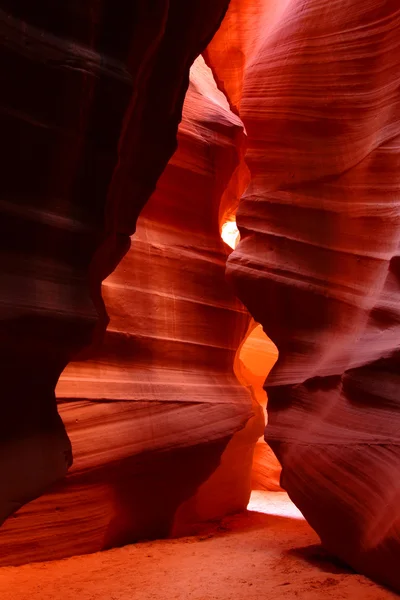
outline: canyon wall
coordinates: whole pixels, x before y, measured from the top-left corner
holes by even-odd
[[[108,319],[101,295],[101,283],[128,250],[138,214],[154,190],[158,179],[176,146],[176,132],[188,83],[190,65],[218,28],[228,4],[227,0],[202,0],[188,3],[184,0],[145,0],[116,7],[110,2],[72,2],[62,6],[42,0],[36,3],[3,1],[0,13],[1,51],[6,67],[2,88],[2,122],[3,168],[1,206],[1,367],[3,416],[0,427],[0,521],[43,491],[48,485],[64,476],[72,461],[71,445],[57,411],[54,390],[60,374],[72,358],[92,356],[101,341]],[[252,412],[244,399],[242,412],[234,401],[224,436],[226,444],[233,430],[241,426]],[[63,402],[63,417],[70,428],[70,421],[81,423],[81,435],[85,437],[84,427],[76,414],[78,403]],[[104,403],[98,406],[100,422],[109,407]],[[228,175],[232,152],[227,151],[225,179]],[[221,428],[214,443],[223,447]],[[90,408],[83,400],[82,409],[86,416]],[[92,504],[87,513],[99,511]],[[0,536],[7,539],[7,526]]]
[[[265,436],[283,466],[281,482],[328,549],[360,571],[400,590],[400,456],[399,347],[400,133],[399,67],[400,59],[400,11],[396,0],[363,2],[307,0],[232,0],[227,16],[205,55],[219,85],[244,123],[248,137],[246,160],[252,180],[240,203],[237,220],[242,240],[228,259],[227,273],[242,301],[277,346],[280,356],[266,383],[269,419]]]
[[[19,511],[15,518],[7,521],[0,530],[1,564],[16,564],[33,560],[45,560],[98,550],[138,540],[192,532],[199,522],[246,508],[249,499],[251,468],[254,446],[264,427],[261,410],[235,376],[232,364],[249,322],[249,315],[225,282],[225,265],[229,250],[219,236],[219,215],[221,199],[236,183],[235,173],[244,141],[243,124],[230,111],[225,98],[217,89],[210,71],[199,57],[192,68],[178,138],[178,148],[159,181],[157,188],[140,216],[131,246],[121,263],[103,284],[103,297],[110,322],[101,347],[92,349],[92,359],[70,363],[63,373],[56,389],[59,412],[72,443],[75,461],[65,480]]]
[[[115,7],[109,2],[71,2],[67,5],[4,1],[0,12],[1,50],[8,65],[2,91],[3,161],[1,209],[1,360],[3,417],[0,427],[0,522],[26,504],[0,528],[1,565],[80,554],[140,539],[187,533],[202,520],[245,507],[249,495],[251,457],[263,420],[258,370],[247,391],[233,375],[250,317],[223,279],[228,252],[218,235],[222,222],[236,214],[242,241],[228,258],[227,276],[241,300],[278,348],[279,358],[265,385],[269,400],[266,437],[283,467],[281,482],[328,549],[358,570],[400,590],[397,567],[400,550],[399,285],[399,161],[400,153],[399,46],[400,12],[396,0],[232,0],[222,25],[203,56],[213,75],[199,58],[192,70],[176,154],[176,135],[191,65],[218,28],[228,6],[228,0],[142,0]],[[68,431],[76,459],[65,480],[61,481],[73,461]]]

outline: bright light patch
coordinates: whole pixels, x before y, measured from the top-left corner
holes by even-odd
[[[256,491],[252,491],[250,501],[246,510],[298,520],[305,520],[302,514],[292,502],[286,492],[273,492],[254,490]]]
[[[228,221],[222,225],[221,236],[224,242],[228,245],[234,250],[240,239],[240,235],[235,220],[232,221]]]

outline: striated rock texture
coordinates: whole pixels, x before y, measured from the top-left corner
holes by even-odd
[[[399,309],[400,171],[400,10],[397,0],[372,0],[367,2],[307,0],[232,0],[226,19],[205,55],[220,85],[243,120],[248,136],[247,162],[252,181],[241,201],[237,218],[242,241],[229,258],[227,273],[243,302],[278,347],[279,359],[267,381],[269,422],[265,436],[283,465],[282,484],[328,548],[356,569],[400,590],[400,448],[399,355],[400,315]]]
[[[2,0],[0,12],[1,51],[4,64],[1,109],[2,130],[1,229],[1,362],[2,417],[0,427],[0,522],[27,501],[41,493],[47,485],[63,476],[71,463],[71,447],[56,408],[54,389],[62,370],[79,351],[101,339],[108,320],[100,294],[101,281],[112,272],[129,247],[138,214],[154,190],[157,180],[173,151],[191,64],[215,33],[229,0],[139,0],[116,4],[107,0],[61,3]],[[71,405],[69,415],[75,420],[75,404]]]
[[[178,148],[161,177],[156,190],[140,216],[130,250],[103,286],[103,296],[110,321],[103,343],[90,360],[69,363],[57,386],[58,407],[74,449],[74,463],[65,481],[22,509],[0,529],[1,564],[14,564],[89,552],[137,540],[188,533],[201,521],[246,508],[250,496],[251,468],[254,446],[263,429],[263,418],[247,391],[238,381],[233,370],[235,355],[248,326],[250,316],[224,281],[227,250],[219,235],[219,215],[221,199],[236,183],[235,173],[244,136],[241,120],[231,113],[225,98],[217,89],[210,71],[199,58],[193,66],[178,137]]]

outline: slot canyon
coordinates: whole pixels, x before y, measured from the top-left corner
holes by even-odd
[[[0,544],[0,597],[4,600],[128,600],[180,600],[331,599],[389,600],[400,594],[400,6],[397,0],[137,0],[118,3],[107,0],[36,1],[0,0],[1,51],[3,60],[0,292],[1,297]]]

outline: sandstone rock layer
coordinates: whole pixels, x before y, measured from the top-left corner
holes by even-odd
[[[58,4],[3,1],[0,13],[1,51],[8,67],[2,85],[3,163],[1,209],[1,332],[2,418],[0,426],[0,522],[65,475],[73,459],[63,421],[73,443],[75,462],[66,479],[6,521],[0,532],[2,565],[79,554],[140,539],[185,533],[198,521],[244,507],[250,491],[250,463],[263,418],[257,379],[238,382],[232,369],[247,371],[238,351],[249,330],[249,316],[223,280],[228,252],[220,238],[221,224],[236,215],[242,241],[228,258],[227,277],[253,317],[278,348],[279,358],[267,380],[269,420],[265,436],[283,467],[281,482],[327,547],[353,567],[399,590],[400,522],[399,308],[400,14],[397,0],[279,0],[232,0],[222,25],[204,55],[220,90],[200,59],[193,68],[175,155],[177,129],[193,61],[211,40],[228,6],[228,0],[141,0],[116,7],[108,1]],[[60,418],[53,391],[63,371],[57,390]],[[146,204],[130,249],[137,219]]]
[[[177,535],[191,531],[198,522],[246,508],[250,493],[251,465],[254,445],[262,432],[263,419],[258,406],[237,379],[233,370],[235,355],[248,327],[249,315],[225,282],[225,263],[229,252],[219,235],[220,202],[231,186],[236,186],[235,172],[239,164],[244,135],[241,121],[231,112],[224,96],[217,89],[210,71],[200,58],[192,68],[178,139],[178,148],[161,177],[156,190],[140,216],[129,251],[103,286],[103,297],[110,321],[105,338],[90,360],[69,363],[57,386],[58,409],[74,448],[74,464],[65,481],[27,506],[0,529],[0,544],[3,550],[0,564],[14,564],[94,551],[141,539]]]
[[[400,127],[399,72],[400,54],[400,12],[396,0],[363,2],[307,0],[260,1],[232,0],[225,20],[205,55],[232,107],[242,118],[249,138],[246,160],[252,180],[240,203],[237,219],[242,241],[229,258],[227,272],[239,296],[279,349],[279,359],[266,383],[269,418],[265,436],[283,465],[282,484],[328,548],[357,569],[400,590],[400,454],[399,351]]]
[[[108,0],[51,5],[46,1],[13,3],[4,1],[0,13],[1,51],[5,66],[1,105],[3,160],[1,195],[1,340],[2,418],[0,428],[0,522],[65,474],[72,461],[70,442],[57,412],[54,389],[61,372],[78,353],[90,346],[89,357],[102,338],[108,319],[101,296],[101,281],[114,269],[128,249],[138,215],[155,188],[158,179],[176,146],[176,134],[192,61],[207,44],[220,23],[228,4],[227,0],[191,2],[190,7],[185,0],[142,0],[117,7]],[[77,422],[77,403],[63,406],[65,422]],[[82,412],[88,415],[88,406],[83,398]],[[99,511],[92,505],[88,513]]]

